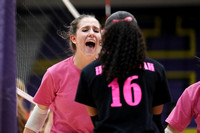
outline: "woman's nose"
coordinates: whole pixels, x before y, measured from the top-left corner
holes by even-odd
[[[89,36],[93,37],[94,35],[94,31],[92,30],[89,31]]]

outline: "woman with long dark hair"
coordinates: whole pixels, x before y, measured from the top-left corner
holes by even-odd
[[[164,68],[160,63],[146,56],[146,47],[141,29],[139,27],[136,20],[133,15],[125,11],[119,11],[112,14],[106,21],[102,39],[102,48],[98,59],[85,67],[82,71],[75,100],[80,103],[85,104],[89,114],[94,122],[94,133],[148,133],[153,133],[164,132],[161,121],[161,115],[164,103],[168,102],[171,100]]]

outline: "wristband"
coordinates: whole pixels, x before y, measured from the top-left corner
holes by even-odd
[[[48,109],[44,110],[39,108],[38,105],[36,105],[33,110],[25,126],[27,128],[36,132],[37,133],[39,132],[43,125],[47,117],[48,113]]]
[[[167,128],[165,128],[165,133],[174,133],[172,131]]]

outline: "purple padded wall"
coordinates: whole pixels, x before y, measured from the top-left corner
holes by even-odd
[[[15,17],[16,11],[15,13],[16,5],[16,0],[0,0],[0,133],[17,133],[17,128],[16,107],[16,24]]]

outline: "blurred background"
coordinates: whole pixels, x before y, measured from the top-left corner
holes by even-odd
[[[172,94],[173,102],[165,105],[163,115],[162,117],[163,125],[166,126],[165,119],[169,114],[175,105],[178,99],[186,87],[200,80],[200,67],[199,61],[194,57],[196,56],[200,57],[200,17],[198,13],[200,12],[200,0],[108,0],[70,0],[71,3],[79,14],[94,14],[103,27],[105,21],[109,14],[119,10],[123,10],[131,12],[136,18],[140,27],[144,34],[147,45],[148,52],[148,56],[157,60],[165,67],[171,93]],[[41,82],[41,80],[48,67],[70,56],[71,54],[68,48],[68,43],[58,35],[59,30],[67,30],[63,27],[68,25],[74,18],[74,16],[62,0],[17,0],[16,16],[17,36],[17,76],[25,82],[29,95],[34,96]],[[196,125],[193,120],[188,127],[190,133]],[[29,110],[30,106],[27,101],[27,107]]]

